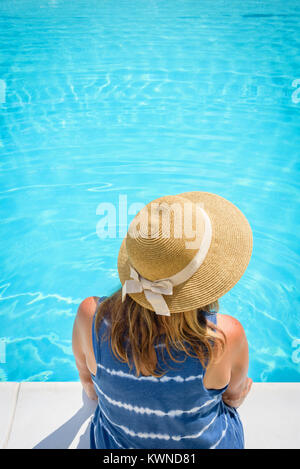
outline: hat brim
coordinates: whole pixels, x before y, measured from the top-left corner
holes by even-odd
[[[252,254],[253,240],[252,230],[245,216],[236,206],[226,199],[216,194],[205,192],[196,191],[177,194],[195,203],[200,203],[209,216],[212,224],[212,241],[205,259],[195,274],[185,282],[173,288],[173,295],[163,295],[171,313],[177,313],[203,307],[217,300],[234,287],[244,273],[249,263]],[[130,279],[130,267],[124,239],[121,245],[118,258],[118,271],[122,286],[126,280]],[[131,293],[130,297],[139,304],[153,311],[153,308],[143,293]]]

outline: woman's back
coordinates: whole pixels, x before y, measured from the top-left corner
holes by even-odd
[[[130,370],[128,364],[120,362],[113,354],[107,340],[101,340],[109,324],[105,318],[100,325],[98,342],[95,329],[95,319],[93,323],[93,345],[97,368],[96,375],[92,377],[98,397],[98,405],[91,426],[91,447],[112,449],[117,448],[173,448],[198,449],[215,448],[244,448],[243,430],[237,411],[223,402],[222,395],[229,385],[219,389],[206,389],[203,382],[205,371],[198,358],[190,357],[179,351],[172,352],[178,362],[171,360],[167,353],[164,354],[165,364],[158,353],[158,365],[168,371],[160,378],[152,376],[136,376],[135,369]],[[216,323],[216,314],[209,314],[209,320]]]

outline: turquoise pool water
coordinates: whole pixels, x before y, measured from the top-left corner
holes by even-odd
[[[121,0],[24,0],[0,0],[0,117],[1,121],[0,158],[0,329],[1,347],[0,380],[78,380],[71,345],[72,324],[79,302],[87,296],[108,294],[119,286],[116,267],[117,252],[122,239],[100,239],[95,232],[100,216],[96,213],[99,203],[108,202],[118,205],[119,195],[127,196],[127,203],[146,203],[161,195],[196,190],[215,192],[237,204],[250,221],[254,234],[254,251],[248,270],[239,283],[220,300],[221,310],[238,318],[246,330],[250,348],[250,376],[256,381],[300,381],[299,277],[299,208],[300,20],[300,3],[292,0],[257,1]]]

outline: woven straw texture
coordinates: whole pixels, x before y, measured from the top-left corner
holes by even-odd
[[[158,229],[151,236],[145,237],[149,232],[150,217],[142,216],[147,212],[149,216],[150,204],[164,202],[168,205],[177,204],[182,206],[188,202],[194,203],[188,205],[192,208],[189,221],[196,228],[194,204],[200,204],[209,216],[212,227],[212,238],[210,247],[203,262],[195,274],[185,282],[173,288],[173,295],[163,295],[172,314],[202,307],[216,301],[231,289],[239,280],[245,271],[251,258],[253,242],[252,230],[245,216],[236,206],[226,199],[216,194],[198,191],[179,194],[175,196],[167,196],[157,199],[143,208],[135,218],[140,220],[138,236],[131,236],[131,225],[121,245],[118,258],[118,271],[122,286],[126,280],[130,279],[130,264],[144,277],[152,281],[168,277],[175,274],[186,266],[195,255],[200,245],[204,230],[204,221],[199,223],[195,240],[195,249],[186,249],[186,237],[179,238],[174,236],[174,230],[179,220],[170,211],[170,236],[168,238],[158,222]],[[131,298],[141,305],[153,311],[153,308],[142,293],[130,293]]]

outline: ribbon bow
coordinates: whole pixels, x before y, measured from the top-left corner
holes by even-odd
[[[162,295],[173,295],[173,285],[171,281],[167,279],[152,281],[148,280],[143,277],[130,265],[130,276],[132,280],[126,280],[122,288],[122,303],[125,299],[127,293],[137,293],[144,292],[146,298],[155,310],[156,314],[170,316],[170,312],[166,302]]]

